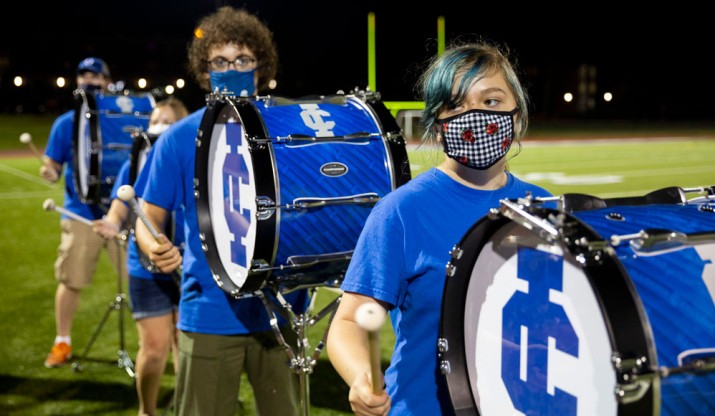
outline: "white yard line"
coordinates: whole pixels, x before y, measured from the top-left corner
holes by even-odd
[[[0,163],[0,170],[37,184],[42,185],[49,188],[54,188],[55,184],[48,183],[47,181],[37,176],[30,175],[25,172]]]
[[[49,183],[45,180],[9,166],[0,163],[0,171],[21,178],[21,179],[47,188],[54,191],[61,191],[61,185]],[[31,198],[48,198],[48,192],[46,191],[32,191],[24,192],[26,191],[10,192],[0,192],[0,200],[24,199]]]
[[[48,196],[47,191],[36,191],[34,192],[20,192],[0,193],[0,200],[22,199],[37,198],[47,198]]]

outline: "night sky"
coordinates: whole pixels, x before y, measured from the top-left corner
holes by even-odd
[[[646,9],[626,12],[617,5],[573,3],[573,10],[532,5],[525,9],[513,1],[486,6],[476,2],[442,2],[420,7],[416,2],[356,0],[310,1],[214,1],[118,0],[83,2],[56,2],[48,7],[29,2],[17,5],[19,13],[0,13],[0,99],[6,112],[13,92],[9,82],[18,73],[31,78],[32,91],[46,100],[62,93],[42,84],[54,74],[73,77],[76,64],[86,56],[100,56],[109,63],[114,80],[129,80],[141,76],[166,82],[182,76],[190,85],[176,94],[194,109],[203,104],[203,93],[186,72],[186,49],[197,20],[224,4],[243,7],[256,14],[273,30],[280,61],[275,95],[298,97],[305,95],[325,95],[367,86],[367,13],[372,11],[376,14],[377,64],[377,89],[385,100],[415,100],[413,87],[427,59],[437,51],[437,16],[445,16],[447,43],[457,40],[473,40],[480,37],[509,46],[531,98],[533,116],[547,118],[570,116],[647,119],[711,118],[715,113],[712,59],[713,24],[705,12],[681,5],[667,9]],[[579,67],[594,71],[596,106],[580,115],[560,99],[565,91],[577,91]],[[599,98],[606,91],[614,93],[614,101],[605,105]]]

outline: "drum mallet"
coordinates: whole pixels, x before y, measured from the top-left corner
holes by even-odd
[[[122,185],[117,190],[117,195],[119,199],[129,204],[137,216],[140,218],[156,241],[160,244],[159,234],[153,225],[146,216],[136,199],[134,188],[130,185]],[[178,273],[178,279],[180,282],[183,265],[179,265],[178,269],[171,273],[173,274]]]
[[[119,199],[123,201],[128,203],[135,213],[143,222],[151,234],[158,243],[159,241],[159,234],[156,230],[152,223],[148,219],[135,198],[135,193],[134,188],[130,185],[121,185],[117,190],[117,195]]]
[[[379,338],[379,332],[385,320],[386,311],[377,303],[369,302],[360,305],[357,309],[355,315],[355,321],[361,328],[367,331],[372,383],[372,392],[379,395],[383,390],[381,381],[382,377],[381,364],[381,356]]]
[[[66,215],[91,227],[94,225],[92,221],[77,214],[69,211],[62,207],[57,206],[54,200],[50,198],[51,199],[46,199],[43,203],[43,208],[47,211],[56,211],[62,214]]]
[[[38,157],[40,161],[44,164],[43,156],[35,146],[33,142],[32,141],[32,136],[27,132],[23,132],[19,137],[20,142],[28,145],[33,153]]]

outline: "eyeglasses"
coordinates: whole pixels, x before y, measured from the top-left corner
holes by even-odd
[[[242,72],[248,71],[255,68],[256,64],[256,59],[243,55],[239,56],[232,61],[220,56],[207,61],[211,70],[219,72],[227,71],[232,63],[236,70]]]

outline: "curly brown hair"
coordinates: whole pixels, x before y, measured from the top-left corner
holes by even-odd
[[[256,89],[261,90],[267,87],[269,82],[276,75],[278,59],[272,33],[257,17],[242,9],[237,9],[230,6],[222,6],[214,13],[202,18],[194,31],[194,37],[188,49],[188,69],[203,89],[210,91],[210,86],[207,61],[210,49],[231,43],[248,48],[254,53],[257,61],[258,84]]]

